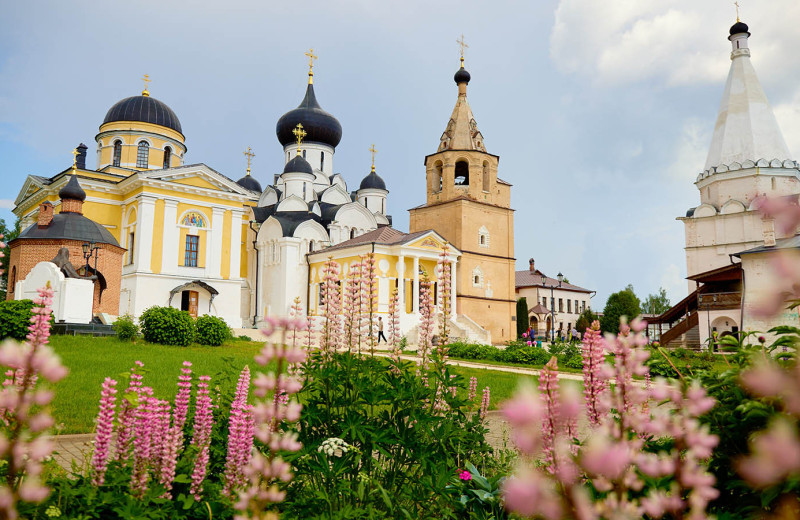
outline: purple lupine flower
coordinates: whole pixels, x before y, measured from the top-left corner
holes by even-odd
[[[120,426],[117,434],[115,459],[123,461],[129,458],[134,434],[134,421],[135,407],[128,399],[123,397],[118,416],[118,422]],[[128,387],[124,395],[137,394],[141,392],[143,376],[140,369],[144,367],[143,363],[137,360],[132,368]]]
[[[179,377],[178,388],[178,392],[175,399],[174,416],[174,425],[182,430],[185,424],[191,395],[192,377],[191,362],[185,360]]]
[[[480,418],[484,420],[487,414],[490,402],[490,387],[486,386],[483,390],[482,400],[480,410]]]
[[[478,382],[477,377],[473,376],[470,379],[468,398],[469,402],[474,400],[476,396],[477,386]]]
[[[94,486],[99,486],[103,485],[109,457],[109,451],[114,428],[114,422],[116,402],[116,389],[117,381],[110,378],[106,378],[103,383],[99,411],[96,423],[96,431],[94,450],[92,459],[93,475],[92,482]]]
[[[224,480],[223,493],[229,496],[233,495],[234,490],[244,485],[245,481],[242,471],[244,467],[249,461],[252,444],[252,436],[248,439],[248,415],[253,415],[247,403],[250,381],[250,371],[249,366],[245,366],[240,375],[234,399],[231,408],[229,423],[228,447]]]
[[[133,415],[134,419],[133,432],[134,432],[133,445],[134,465],[131,480],[131,489],[134,496],[142,496],[147,488],[148,472],[151,460],[152,450],[152,437],[154,425],[154,417],[157,412],[158,400],[152,397],[152,389],[148,387],[142,387],[139,392],[139,401]]]
[[[213,426],[213,419],[212,402],[209,393],[209,386],[210,376],[204,375],[199,378],[196,400],[196,409],[194,421],[194,432],[192,441],[192,445],[198,448],[199,452],[197,457],[192,475],[192,482],[190,491],[198,501],[202,499],[203,481],[205,479],[209,457],[209,447],[211,431]]]

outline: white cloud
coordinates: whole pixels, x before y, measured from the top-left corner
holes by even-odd
[[[672,305],[677,303],[686,296],[688,291],[687,286],[687,281],[681,276],[681,269],[675,264],[673,263],[668,265],[661,275],[660,286],[666,290]]]
[[[723,81],[727,70],[727,60],[721,59],[727,49],[727,29],[733,22],[732,13],[716,3],[691,0],[638,1],[622,0],[611,3],[592,0],[560,0],[555,13],[555,21],[550,39],[550,56],[560,70],[592,77],[598,84],[615,85],[657,79],[668,85],[689,85]],[[790,58],[794,64],[785,63],[787,49],[797,48],[798,38],[792,25],[800,16],[800,4],[794,0],[774,0],[742,15],[758,38],[751,45],[760,62],[775,68],[797,66],[800,61],[796,56]],[[779,64],[773,62],[778,55],[783,62]]]
[[[669,179],[692,182],[696,176],[703,168],[711,139],[710,130],[705,121],[693,117],[684,121],[678,141],[675,145],[671,162],[666,170]]]
[[[773,108],[777,120],[782,131],[790,152],[795,160],[800,160],[800,156],[796,155],[797,151],[800,150],[800,89],[797,89],[791,99],[787,102],[776,105]]]
[[[10,210],[14,208],[15,206],[14,201],[11,199],[0,199],[0,209],[6,209]]]

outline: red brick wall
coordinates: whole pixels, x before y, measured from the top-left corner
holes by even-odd
[[[61,247],[67,247],[69,251],[70,262],[78,269],[85,264],[82,248],[83,242],[74,240],[49,240],[45,239],[35,240],[16,240],[11,246],[9,258],[9,267],[10,273],[16,266],[16,281],[23,280],[39,262],[52,260],[56,255]],[[107,286],[99,302],[99,289],[96,283],[93,313],[105,313],[117,315],[119,311],[120,290],[122,266],[125,249],[107,244],[97,244],[99,248],[98,252],[97,269],[106,279]],[[9,286],[7,295],[7,299],[13,299],[14,287]],[[94,269],[94,257],[89,264]]]

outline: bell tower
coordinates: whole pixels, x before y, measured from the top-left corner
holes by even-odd
[[[453,77],[458,89],[456,104],[440,140],[437,151],[425,158],[427,195],[425,204],[410,210],[410,232],[434,229],[463,253],[457,267],[457,314],[466,316],[490,332],[492,342],[498,344],[515,338],[516,328],[512,321],[516,311],[514,276],[513,211],[510,206],[510,184],[497,177],[499,157],[487,152],[483,138],[467,100],[467,87],[471,77],[464,67],[463,49],[466,45],[461,37],[461,67]]]

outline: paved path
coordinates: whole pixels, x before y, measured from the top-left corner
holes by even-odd
[[[68,435],[60,435],[51,437],[55,444],[54,452],[54,459],[65,469],[70,470],[73,462],[80,468],[86,465],[89,456],[91,452],[94,434],[72,434]]]

